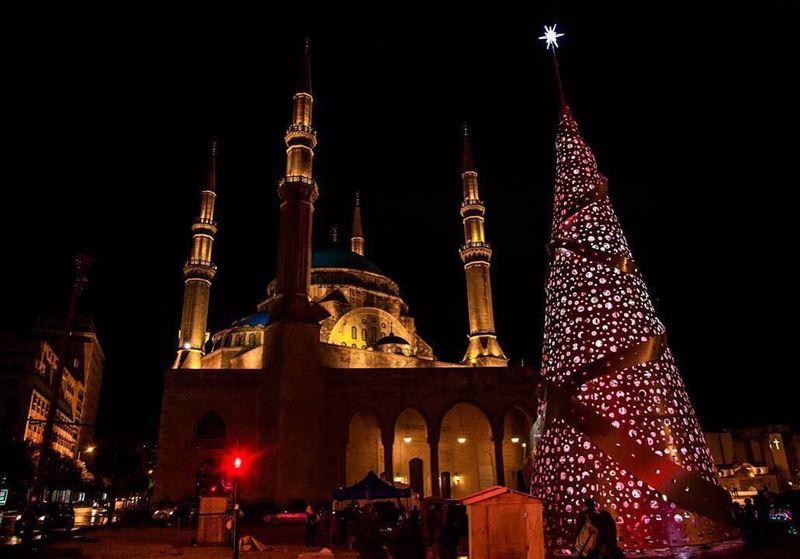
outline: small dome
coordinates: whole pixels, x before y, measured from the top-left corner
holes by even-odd
[[[258,312],[247,316],[234,322],[232,326],[234,327],[251,326],[265,326],[269,321],[269,316],[267,312]]]
[[[374,345],[386,345],[390,344],[401,345],[410,345],[408,341],[401,337],[397,336],[393,333],[390,333],[389,335],[379,339]]]
[[[359,270],[383,275],[381,271],[375,264],[365,257],[349,250],[341,248],[326,248],[313,251],[312,259],[312,268],[339,268]]]

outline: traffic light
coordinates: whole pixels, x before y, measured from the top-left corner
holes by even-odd
[[[237,472],[241,471],[243,465],[243,461],[241,457],[240,456],[236,456],[233,461],[233,463],[234,471]]]

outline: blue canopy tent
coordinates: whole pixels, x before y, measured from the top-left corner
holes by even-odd
[[[374,471],[370,471],[362,480],[348,487],[341,487],[333,491],[333,498],[338,501],[359,500],[392,499],[409,498],[413,495],[411,488],[398,488],[380,478]]]

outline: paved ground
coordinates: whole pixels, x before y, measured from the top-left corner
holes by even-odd
[[[114,527],[81,532],[70,539],[62,539],[49,543],[42,557],[57,559],[82,559],[95,558],[110,559],[133,558],[139,559],[181,557],[188,559],[229,559],[231,555],[230,547],[212,546],[195,547],[190,543],[195,531],[186,529],[152,527],[140,528],[119,528]],[[267,549],[261,552],[241,552],[242,559],[249,557],[262,557],[266,559],[295,559],[300,553],[319,550],[319,548],[308,549],[302,546],[271,544],[265,542]],[[0,549],[0,557],[22,557],[22,551],[16,546]],[[336,558],[355,559],[355,554],[337,550]]]
[[[65,537],[49,543],[45,552],[38,556],[55,559],[111,559],[132,558],[141,559],[179,557],[190,559],[229,559],[232,551],[227,547],[197,547],[190,545],[195,530],[160,527],[130,528],[112,527],[79,531],[70,538]],[[699,549],[687,549],[648,553],[647,558],[680,559],[795,559],[800,558],[800,537],[779,546],[767,549],[747,550],[739,541],[709,550]],[[264,541],[266,548],[263,552],[242,552],[241,559],[261,557],[268,559],[294,559],[301,553],[309,550],[300,545],[270,543],[269,538],[278,539],[279,532],[267,532]],[[19,546],[2,546],[0,550],[0,559],[25,557]],[[355,559],[356,554],[334,549],[337,558]],[[629,554],[628,559],[644,559],[643,555]],[[288,534],[280,533],[282,538]]]
[[[675,549],[649,552],[644,554],[627,553],[627,559],[796,559],[800,557],[800,539],[794,537],[794,540],[766,548],[752,549],[747,548],[741,540],[718,545],[708,549],[700,547]]]

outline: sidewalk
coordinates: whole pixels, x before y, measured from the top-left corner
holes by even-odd
[[[232,552],[230,547],[212,546],[194,547],[189,544],[194,531],[155,527],[135,528],[106,528],[89,531],[82,537],[72,540],[55,542],[47,546],[46,557],[56,559],[77,559],[94,558],[111,559],[134,558],[138,559],[180,557],[188,559],[230,559]],[[244,559],[248,557],[270,559],[296,559],[298,554],[319,549],[293,545],[271,544],[264,542],[267,549],[262,552],[240,552],[240,558]],[[355,559],[356,553],[334,550],[336,558]]]

